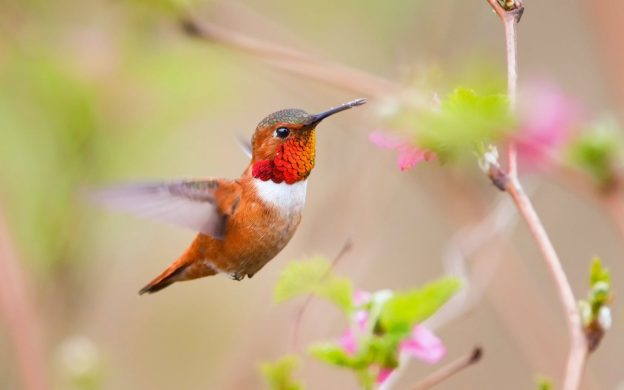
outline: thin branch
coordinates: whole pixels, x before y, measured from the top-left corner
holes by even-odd
[[[505,236],[510,234],[512,225],[515,220],[514,205],[508,200],[504,198],[495,209],[490,211],[488,215],[482,218],[477,225],[462,229],[449,242],[444,252],[443,259],[446,274],[461,278],[464,288],[452,298],[433,315],[422,323],[432,330],[440,328],[464,315],[475,307],[488,287],[498,267],[501,257],[499,253],[480,258],[486,259],[488,263],[475,266],[468,276],[466,264],[471,256],[488,244],[499,244],[506,241]],[[399,366],[383,384],[384,389],[393,388],[407,370],[409,365],[408,357],[402,357]],[[491,252],[498,252],[498,249],[490,248]],[[468,202],[474,208],[474,203]]]
[[[0,213],[0,313],[4,318],[8,335],[12,342],[15,350],[17,364],[23,388],[30,390],[42,390],[48,388],[43,353],[39,333],[37,328],[39,324],[29,292],[28,284],[20,268],[20,263],[10,239],[8,229]]]
[[[504,185],[504,189],[511,197],[528,226],[531,233],[545,261],[555,285],[565,312],[570,341],[570,349],[566,366],[563,390],[575,390],[579,387],[587,354],[587,344],[584,334],[576,300],[560,260],[531,202],[525,193],[519,181],[517,171],[517,156],[513,142],[508,152],[508,160],[509,172],[505,173],[498,169],[495,175],[490,176],[496,179],[495,183],[501,184],[501,178]],[[487,0],[501,20],[505,26],[508,66],[508,93],[511,109],[515,110],[517,90],[516,31],[516,26],[524,10],[522,2],[518,0],[505,1],[504,7],[496,0]]]
[[[494,11],[503,23],[505,31],[505,36],[507,63],[507,94],[510,107],[512,111],[516,111],[517,89],[517,80],[518,76],[517,67],[517,35],[516,31],[518,23],[523,15],[524,7],[520,0],[513,0],[505,1],[504,6],[500,4],[498,0],[487,0]],[[511,175],[517,175],[517,152],[515,143],[511,142],[508,146],[507,155],[507,159],[508,169]]]
[[[481,347],[476,347],[470,354],[460,358],[439,369],[428,376],[411,388],[414,390],[426,390],[432,388],[474,364],[480,361],[483,355],[483,351]]]
[[[434,314],[423,323],[430,329],[437,329],[464,315],[475,307],[488,287],[497,269],[502,256],[492,255],[485,257],[489,260],[483,264],[474,266],[470,273],[467,269],[467,263],[477,252],[488,245],[499,244],[506,241],[507,236],[511,233],[514,222],[517,220],[514,205],[506,197],[477,224],[461,230],[450,240],[444,252],[443,259],[446,274],[460,278],[463,286],[462,290],[454,296]],[[489,249],[494,253],[499,250]]]
[[[528,145],[542,156],[544,156],[555,169],[551,171],[552,176],[562,185],[566,187],[573,192],[581,196],[590,201],[595,202],[602,207],[612,221],[615,228],[624,240],[624,198],[621,184],[624,178],[621,174],[617,174],[613,184],[607,188],[600,187],[592,180],[591,176],[585,174],[578,169],[570,165],[567,161],[556,154],[548,147],[539,142],[520,136],[513,140]]]
[[[551,154],[545,154],[556,168],[552,174],[559,184],[565,187],[589,201],[595,202],[604,209],[603,210],[611,220],[615,228],[624,240],[624,206],[622,190],[620,189],[619,178],[613,187],[605,190],[593,183],[591,177],[572,167],[564,161]]]
[[[509,15],[506,13],[503,19],[505,30],[505,42],[506,40],[508,89],[507,94],[511,111],[516,111],[517,91],[517,80],[518,76],[516,55],[517,49],[517,36],[516,32],[517,28],[517,23],[520,18],[522,11],[520,13],[513,15]],[[512,176],[517,176],[517,149],[515,143],[511,142],[508,146],[507,156],[508,158],[508,170]]]
[[[400,85],[360,70],[323,61],[304,53],[275,44],[266,42],[220,26],[209,22],[199,23],[190,17],[182,18],[181,27],[190,36],[232,48],[260,59],[279,69],[355,93],[381,99],[407,95],[404,88]]]
[[[520,185],[511,180],[507,190],[527,224],[545,260],[554,282],[561,301],[565,310],[570,341],[570,349],[567,364],[563,389],[572,390],[579,387],[587,350],[586,340],[583,334],[581,321],[576,300],[567,277],[556,252],[533,206]]]
[[[513,112],[516,108],[517,94],[517,82],[518,76],[516,52],[517,54],[517,26],[523,12],[524,8],[518,8],[518,10],[506,12],[503,19],[505,30],[506,51],[507,57],[508,97],[510,106]]]
[[[306,299],[297,312],[293,326],[292,347],[295,351],[297,348],[299,337],[299,333],[304,314],[314,297],[314,294],[309,294]],[[353,245],[351,239],[347,239],[342,248],[334,258],[328,271],[328,273],[323,276],[324,280],[329,274],[336,266],[341,259],[352,249]]]

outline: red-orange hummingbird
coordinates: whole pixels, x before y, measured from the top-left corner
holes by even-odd
[[[322,120],[334,114],[365,103],[366,99],[358,99],[317,114],[309,114],[299,109],[285,109],[270,114],[258,124],[251,140],[251,162],[237,180],[219,179],[184,180],[166,183],[136,184],[112,188],[98,193],[96,197],[107,205],[143,216],[152,217],[184,226],[198,232],[194,240],[184,253],[159,275],[140,290],[139,294],[156,292],[176,282],[190,280],[224,272],[236,280],[241,280],[246,276],[250,278],[279,253],[289,241],[299,225],[306,196],[307,179],[315,164],[315,128]]]

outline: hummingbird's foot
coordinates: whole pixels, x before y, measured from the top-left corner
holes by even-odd
[[[233,273],[229,275],[232,280],[240,281],[244,279],[245,275],[246,274]]]

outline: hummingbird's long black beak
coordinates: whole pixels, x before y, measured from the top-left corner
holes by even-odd
[[[368,100],[361,98],[343,104],[339,106],[331,108],[330,109],[320,113],[311,115],[305,124],[305,127],[309,128],[313,128],[320,122],[324,119],[332,115],[345,110],[358,106],[365,104]]]

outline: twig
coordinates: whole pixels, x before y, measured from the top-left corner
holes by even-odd
[[[562,372],[565,362],[560,358],[567,348],[568,344],[567,333],[561,334],[561,330],[557,328],[556,314],[542,298],[526,264],[518,257],[510,243],[502,236],[489,238],[489,244],[483,247],[475,257],[477,262],[471,270],[470,283],[477,286],[485,279],[481,274],[492,272],[488,267],[496,268],[495,272],[496,276],[486,290],[487,299],[513,342],[522,353],[534,372]],[[444,210],[455,225],[462,226],[486,219],[491,210],[490,204],[474,186],[470,179],[462,178],[454,178],[454,189],[450,191],[448,185],[434,185],[430,187],[432,199],[445,205]],[[588,390],[600,388],[591,372],[587,372],[583,379],[583,384]],[[526,322],[523,318],[540,318],[540,321]],[[507,201],[517,215],[515,206],[510,197]],[[396,371],[409,370],[400,365]],[[503,259],[497,269],[497,260]],[[462,186],[457,180],[464,181]],[[436,313],[431,318],[435,321]]]
[[[442,367],[431,374],[412,387],[413,390],[424,390],[429,389],[437,385],[468,367],[480,361],[483,355],[482,347],[475,347],[471,353],[452,362],[447,365]]]
[[[579,194],[587,200],[595,202],[601,207],[611,221],[614,228],[624,241],[624,195],[620,187],[620,179],[618,179],[613,188],[606,189],[596,188],[595,184],[591,182],[590,178],[569,166],[564,162],[551,155],[549,157],[557,169],[553,174],[554,177],[561,185],[566,187],[573,192]]]
[[[587,351],[586,341],[582,329],[582,324],[578,310],[577,303],[567,277],[556,252],[532,204],[517,181],[511,179],[507,190],[527,224],[546,262],[565,310],[570,341],[570,349],[567,362],[563,390],[573,390],[579,387]]]
[[[495,208],[476,225],[461,230],[449,241],[443,258],[446,274],[460,278],[463,282],[463,289],[452,298],[433,315],[423,323],[430,329],[437,329],[465,314],[476,306],[488,286],[498,267],[501,256],[487,256],[492,260],[479,267],[481,272],[474,270],[468,274],[467,264],[471,257],[486,245],[504,242],[506,237],[510,234],[516,218],[514,205],[505,197]]]
[[[529,146],[547,159],[556,169],[551,172],[555,179],[562,185],[590,201],[595,202],[604,209],[622,239],[624,239],[624,195],[622,192],[621,183],[624,178],[618,174],[612,185],[608,188],[602,188],[593,183],[591,177],[574,167],[541,143],[521,136],[514,139],[515,142],[520,142]]]
[[[517,91],[517,63],[516,59],[517,45],[517,36],[516,31],[518,22],[523,11],[519,11],[519,13],[515,15],[509,15],[506,13],[504,19],[506,48],[507,56],[507,61],[508,89],[507,94],[511,111],[516,111]],[[508,170],[512,176],[517,176],[517,149],[514,142],[510,142],[507,153],[508,161]]]
[[[579,387],[587,354],[587,343],[582,329],[582,325],[575,297],[560,260],[531,202],[525,193],[518,179],[515,146],[511,145],[508,153],[509,173],[498,170],[493,176],[499,184],[503,178],[504,188],[511,197],[528,226],[531,233],[547,265],[565,311],[570,341],[570,349],[567,361],[563,387],[564,390],[574,390]],[[506,1],[504,9],[497,0],[487,0],[504,24],[506,38],[508,65],[508,90],[509,100],[512,110],[515,110],[515,105],[517,89],[516,33],[516,26],[524,10],[522,2],[518,0]]]
[[[461,230],[449,241],[443,259],[446,274],[460,278],[463,283],[462,291],[454,296],[433,315],[422,323],[432,330],[440,328],[464,315],[476,306],[482,295],[487,289],[498,267],[501,256],[492,254],[486,257],[488,262],[479,266],[481,273],[474,269],[468,276],[466,265],[468,259],[484,246],[504,242],[504,237],[511,232],[512,225],[515,219],[512,213],[515,209],[512,203],[505,198],[499,205],[486,216],[476,225]],[[384,383],[380,389],[392,389],[409,368],[409,358],[401,357],[399,366]],[[466,202],[474,208],[474,203]]]
[[[21,381],[24,389],[33,390],[42,390],[48,388],[42,348],[40,342],[40,337],[37,327],[39,323],[34,309],[25,278],[20,269],[20,264],[9,237],[8,228],[0,214],[0,313],[4,318],[9,337],[12,341],[15,349],[17,365],[21,376]]]
[[[304,314],[311,302],[314,297],[314,294],[309,294],[306,299],[297,312],[293,326],[292,347],[296,351],[299,338],[299,332],[303,318]],[[353,245],[351,239],[347,239],[342,248],[334,258],[329,269],[327,274],[324,275],[322,279],[325,279],[343,257],[352,249]]]
[[[516,29],[524,11],[524,6],[520,0],[511,0],[505,2],[505,8],[500,4],[498,0],[487,0],[490,5],[503,23],[505,31],[506,52],[507,60],[507,92],[510,108],[515,112],[517,95],[517,63],[516,59],[517,45],[517,38]],[[517,175],[517,153],[515,144],[512,141],[508,146],[507,157],[508,169],[511,175]]]
[[[181,20],[182,29],[189,35],[210,42],[218,43],[251,55],[262,60],[279,69],[349,91],[375,98],[383,99],[405,95],[405,89],[400,85],[357,69],[322,61],[307,54],[271,43],[265,42],[225,28],[209,22],[199,23],[189,16]]]

